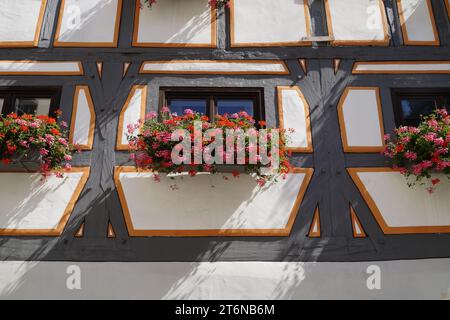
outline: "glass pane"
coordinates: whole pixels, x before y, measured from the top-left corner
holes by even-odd
[[[172,113],[176,113],[178,115],[183,115],[186,109],[190,109],[196,112],[198,112],[202,114],[206,114],[207,110],[207,100],[205,99],[172,99],[174,100],[169,100],[169,106],[170,110]]]
[[[218,114],[221,115],[227,114],[229,115],[243,111],[247,112],[250,116],[254,116],[254,104],[253,100],[226,99],[222,99],[217,101],[217,106]]]
[[[401,99],[401,105],[404,124],[411,125],[417,125],[420,121],[421,115],[425,116],[430,114],[436,109],[436,105],[434,100],[430,98],[430,99]]]
[[[51,98],[17,98],[15,101],[15,112],[19,115],[25,114],[42,115],[49,115],[51,102]]]

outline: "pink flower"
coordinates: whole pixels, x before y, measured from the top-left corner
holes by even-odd
[[[405,153],[405,158],[409,159],[407,160],[411,160],[413,161],[417,159],[417,154],[413,152],[409,151]]]
[[[145,116],[146,121],[147,120],[153,119],[157,117],[157,113],[153,111],[149,113]]]
[[[49,151],[45,149],[40,149],[39,153],[41,154],[39,155],[45,156],[49,154]]]
[[[438,146],[443,146],[445,143],[444,139],[440,137],[441,138],[438,138],[434,140],[434,144]]]
[[[65,161],[71,161],[72,160],[72,156],[70,155],[65,155],[64,158]]]
[[[185,109],[184,112],[185,115],[193,115],[194,113],[195,112],[191,109]]]

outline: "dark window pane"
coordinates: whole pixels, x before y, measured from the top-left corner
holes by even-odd
[[[436,109],[436,105],[435,100],[431,99],[413,99],[407,98],[409,99],[401,99],[401,108],[402,116],[404,123],[410,125],[414,125],[419,123],[422,115],[425,116],[430,114]]]
[[[15,100],[14,111],[19,115],[25,114],[40,115],[48,115],[50,110],[51,100],[50,98],[18,98]]]
[[[219,115],[229,114],[229,115],[243,111],[247,112],[250,116],[254,116],[254,104],[253,100],[249,100],[227,99],[222,99],[217,101],[217,111]]]
[[[207,110],[207,103],[206,99],[171,99],[173,100],[169,100],[169,106],[170,110],[172,113],[176,113],[178,115],[183,115],[183,114],[186,109],[190,109],[196,112],[198,112],[202,114],[206,114]]]

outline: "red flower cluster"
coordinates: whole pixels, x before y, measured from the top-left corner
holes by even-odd
[[[59,177],[63,177],[63,170],[70,170],[71,167],[70,162],[72,159],[72,149],[68,142],[65,130],[67,126],[66,122],[57,123],[56,119],[46,116],[37,116],[26,114],[19,116],[15,113],[11,113],[5,117],[0,115],[0,160],[5,164],[9,164],[19,157],[28,156],[34,152],[39,155],[40,170],[44,178],[53,172]]]
[[[449,151],[450,141],[450,117],[445,109],[439,109],[427,117],[423,117],[421,124],[417,127],[410,127],[404,126],[396,129],[394,138],[386,136],[387,143],[384,155],[392,159],[395,168],[399,168],[406,177],[415,176],[415,181],[409,182],[409,186],[413,186],[417,183],[423,183],[424,178],[430,182],[428,189],[432,193],[436,185],[440,183],[441,179],[432,179],[432,173],[439,172],[444,174],[450,179],[450,155]]]
[[[288,159],[289,153],[286,149],[286,136],[284,131],[280,130],[268,129],[265,133],[267,142],[264,146],[268,157],[278,156],[279,164],[274,173],[268,175],[262,173],[262,169],[270,167],[270,163],[263,164],[261,157],[262,146],[251,142],[247,136],[241,145],[233,142],[229,144],[233,146],[232,152],[225,151],[228,137],[226,133],[227,129],[247,131],[257,130],[255,120],[245,112],[241,112],[231,115],[216,116],[215,121],[210,122],[208,117],[187,109],[184,115],[171,114],[169,108],[164,108],[159,116],[155,113],[148,114],[144,122],[128,126],[129,144],[132,159],[139,168],[152,170],[155,174],[162,173],[170,174],[188,172],[190,176],[194,176],[199,172],[206,172],[215,173],[223,167],[215,162],[217,156],[224,163],[238,164],[247,174],[254,174],[259,184],[263,185],[268,181],[281,174],[283,177],[292,170]],[[183,154],[183,163],[195,163],[195,154],[203,156],[201,164],[178,164],[174,163],[172,152],[184,140],[183,136],[177,141],[172,141],[172,134],[180,130],[186,131],[189,145],[190,158]],[[211,156],[214,142],[218,142],[218,136],[223,136],[223,154]],[[277,134],[279,144],[273,143],[272,134]],[[267,124],[262,120],[259,125],[263,127]],[[233,172],[234,177],[239,177],[239,172]],[[196,135],[196,129],[200,131],[201,135]],[[201,124],[199,128],[195,128],[195,124]],[[210,136],[211,131],[217,135]],[[271,152],[277,152],[273,156]],[[258,136],[261,138],[261,131]]]

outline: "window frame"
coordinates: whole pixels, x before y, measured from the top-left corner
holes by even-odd
[[[423,98],[430,97],[436,100],[436,96],[447,96],[450,102],[450,88],[429,88],[424,89],[412,88],[404,88],[400,89],[392,89],[393,104],[394,114],[396,126],[401,126],[408,125],[405,121],[403,114],[401,103],[401,100],[407,98]]]
[[[55,113],[58,109],[60,104],[62,88],[60,87],[0,87],[0,97],[5,99],[2,107],[0,110],[0,114],[6,115],[14,111],[14,103],[17,98],[45,98],[50,99],[50,106],[48,116],[56,117]]]
[[[207,101],[206,111],[211,120],[214,119],[213,115],[217,115],[217,100],[226,99],[232,99],[253,100],[253,117],[257,125],[260,120],[265,120],[264,93],[264,88],[222,88],[200,87],[160,87],[159,106],[158,111],[161,111],[164,106],[169,105],[168,103],[169,99],[178,98],[183,99],[206,99]]]

